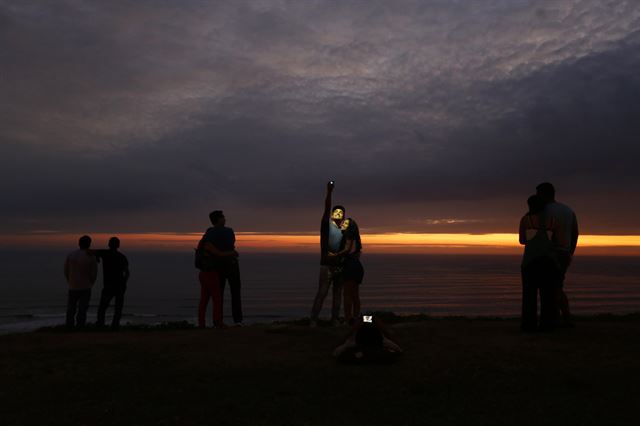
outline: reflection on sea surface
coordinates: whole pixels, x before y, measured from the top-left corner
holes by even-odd
[[[366,271],[361,293],[363,309],[392,311],[401,314],[424,313],[437,316],[451,315],[518,316],[520,308],[520,293],[519,256],[449,255],[389,255],[364,253],[362,260]],[[125,301],[123,321],[144,323],[180,320],[194,321],[199,288],[191,252],[132,252],[126,252],[130,259],[132,274]],[[266,321],[307,316],[317,288],[318,256],[314,254],[279,254],[245,254],[241,256],[243,304],[247,322]],[[1,252],[0,257],[2,284],[0,291],[0,323],[5,330],[11,323],[13,328],[62,323],[66,296],[66,285],[62,272],[63,253],[27,252],[13,253]],[[640,311],[640,263],[636,257],[595,257],[577,256],[568,273],[566,287],[575,314],[610,313],[627,313]],[[101,287],[100,279],[94,288],[90,313],[94,315]],[[225,302],[225,314],[231,314],[228,290]],[[325,316],[330,306],[330,294],[325,304]]]

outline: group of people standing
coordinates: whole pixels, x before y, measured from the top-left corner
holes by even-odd
[[[555,200],[555,188],[551,183],[545,182],[536,186],[536,193],[527,199],[529,210],[521,219],[519,229],[519,242],[525,247],[521,266],[522,284],[522,302],[521,329],[525,332],[554,330],[558,325],[573,327],[568,299],[564,290],[565,275],[570,264],[577,245],[579,233],[576,215],[570,207]],[[540,297],[540,317],[538,323],[537,306],[538,293]],[[560,323],[559,314],[563,315]]]
[[[529,209],[519,223],[519,241],[525,247],[521,266],[522,284],[522,304],[521,327],[523,331],[551,330],[559,325],[572,326],[568,299],[564,290],[565,275],[575,251],[579,234],[576,216],[571,208],[555,200],[555,189],[551,183],[546,182],[537,186],[536,193],[527,200]],[[335,185],[332,180],[327,185],[324,209],[320,229],[320,246],[321,252],[318,288],[310,314],[310,325],[316,326],[325,298],[332,287],[331,321],[333,325],[341,325],[340,314],[341,303],[344,299],[344,321],[351,325],[357,324],[361,316],[361,309],[359,288],[364,276],[364,269],[360,260],[362,245],[358,225],[354,219],[346,216],[346,208],[341,205],[332,206],[332,195]],[[115,297],[115,308],[111,326],[114,330],[119,327],[127,284],[130,275],[128,259],[119,251],[120,241],[116,236],[109,240],[108,249],[91,250],[91,237],[84,235],[79,240],[79,248],[66,257],[64,271],[69,287],[66,320],[67,329],[84,327],[92,289],[97,277],[98,263],[103,262],[104,283],[97,315],[97,327],[104,327],[106,310]],[[234,325],[243,326],[240,271],[233,229],[226,226],[226,218],[220,209],[208,214],[211,224],[202,237],[196,250],[195,265],[199,272],[201,290],[198,308],[198,327],[206,327],[206,313],[208,302],[212,301],[213,327],[224,327],[222,308],[225,284],[229,283]],[[538,293],[540,297],[540,312],[539,321],[537,303]]]
[[[101,328],[105,327],[106,312],[111,302],[115,297],[115,306],[111,324],[111,328],[116,331],[119,327],[124,303],[124,297],[130,275],[128,258],[119,250],[120,240],[116,237],[109,238],[108,249],[91,249],[92,238],[85,234],[78,241],[79,248],[68,255],[64,264],[64,272],[68,285],[67,311],[65,324],[68,329],[81,329],[85,327],[92,289],[98,276],[98,264],[103,263],[103,286],[97,314],[96,327]],[[198,326],[204,328],[206,323],[205,315],[209,299],[213,300],[213,323],[215,327],[224,327],[222,309],[225,285],[228,281],[231,293],[232,313],[235,325],[243,326],[243,318],[240,289],[241,285],[237,251],[235,249],[235,235],[233,230],[225,226],[226,222],[223,211],[214,211],[209,216],[213,226],[208,229],[199,244],[196,264],[201,270],[199,276],[201,286],[201,293],[198,311]]]
[[[360,314],[359,286],[363,281],[364,270],[360,260],[362,245],[359,231],[356,221],[352,218],[347,218],[345,206],[337,205],[332,208],[332,193],[335,185],[332,181],[327,184],[324,210],[320,226],[321,250],[319,285],[310,316],[312,326],[317,325],[318,318],[330,287],[333,289],[332,312],[331,320],[334,325],[340,324],[340,307],[344,293],[344,320],[351,325]],[[199,271],[199,279],[201,286],[201,293],[198,311],[198,327],[206,327],[206,313],[208,302],[212,301],[213,327],[224,327],[222,312],[222,295],[224,291],[224,283],[228,281],[231,289],[232,313],[235,325],[242,325],[242,315],[238,258],[239,254],[235,249],[235,235],[232,229],[225,226],[226,220],[222,211],[217,210],[210,213],[209,218],[213,226],[207,229],[196,248],[195,266]]]

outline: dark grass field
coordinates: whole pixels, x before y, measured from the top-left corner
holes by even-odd
[[[561,329],[551,334],[521,335],[516,320],[436,319],[395,323],[391,326],[406,352],[395,365],[339,366],[330,354],[346,333],[346,328],[321,327],[313,329],[296,323],[215,330],[125,330],[118,332],[87,332],[65,333],[56,330],[0,336],[0,424],[5,425],[358,425],[639,425],[640,395],[640,319],[636,316],[624,318],[606,317],[578,320],[576,329]]]

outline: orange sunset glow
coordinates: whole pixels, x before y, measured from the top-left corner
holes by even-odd
[[[457,253],[480,254],[521,254],[522,247],[518,242],[518,235],[509,233],[470,234],[464,233],[362,233],[362,241],[367,253],[429,253],[453,254]],[[240,251],[255,252],[314,252],[319,249],[319,236],[312,234],[281,234],[237,232],[237,246]],[[185,250],[194,248],[202,233],[161,233],[123,233],[117,234],[123,242],[123,249],[150,250]],[[588,255],[640,255],[640,235],[580,235],[578,253]],[[75,246],[79,235],[64,233],[39,233],[8,235],[0,236],[0,246],[5,247],[35,248],[42,247],[64,249]],[[98,233],[92,235],[94,247],[106,246],[107,241],[114,234]]]

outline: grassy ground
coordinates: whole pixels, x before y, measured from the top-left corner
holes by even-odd
[[[394,366],[338,366],[331,356],[332,348],[340,342],[347,329],[324,327],[312,329],[300,324],[269,325],[219,330],[125,330],[117,333],[103,332],[62,333],[54,331],[0,336],[0,422],[4,425],[163,425],[186,424],[244,425],[380,425],[413,424],[436,425],[604,425],[637,425],[640,400],[640,319],[632,317],[625,319],[605,318],[578,321],[576,329],[562,329],[552,334],[522,335],[515,320],[443,319],[397,323],[392,326],[406,352]]]

